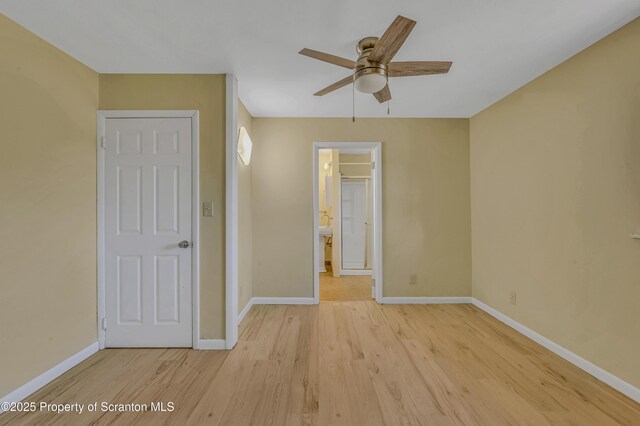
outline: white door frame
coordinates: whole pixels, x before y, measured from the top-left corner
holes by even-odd
[[[106,135],[106,120],[112,118],[190,118],[192,129],[192,238],[193,245],[192,260],[192,347],[197,350],[200,333],[199,315],[200,283],[199,260],[200,254],[199,221],[200,213],[199,186],[199,112],[195,110],[97,110],[97,216],[98,228],[97,265],[98,337],[99,349],[105,349],[106,338],[104,325],[106,312],[105,277],[105,244],[106,240],[105,229],[105,156],[104,143]]]
[[[225,272],[225,349],[231,349],[237,344],[239,323],[238,316],[238,293],[239,243],[238,230],[239,218],[238,157],[237,151],[238,137],[238,81],[234,74],[225,74],[225,111],[226,115],[225,146]]]
[[[372,272],[375,279],[375,299],[378,303],[382,303],[383,291],[382,258],[382,187],[381,142],[313,142],[313,243],[314,303],[319,304],[319,235],[318,231],[319,225],[319,149],[367,149],[372,151],[375,164],[372,176],[372,180],[374,187],[374,220],[373,265]]]

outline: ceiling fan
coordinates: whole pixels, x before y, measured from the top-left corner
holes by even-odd
[[[321,96],[353,83],[358,91],[373,95],[381,103],[391,100],[391,94],[387,83],[389,77],[398,77],[440,74],[447,73],[453,62],[426,61],[390,62],[409,35],[417,22],[401,16],[397,17],[381,37],[367,37],[359,41],[356,48],[359,58],[354,61],[326,53],[304,48],[299,53],[306,56],[353,70],[351,75],[315,93],[314,96]]]

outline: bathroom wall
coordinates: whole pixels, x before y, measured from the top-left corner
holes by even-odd
[[[332,216],[332,205],[327,206],[326,199],[326,177],[332,175],[332,167],[326,170],[324,168],[324,164],[332,162],[331,155],[331,150],[326,150],[324,149],[319,151],[319,205],[319,217],[321,226],[325,226],[329,224],[331,220],[326,217],[322,218],[325,213],[331,218]]]
[[[342,153],[341,156],[340,167],[340,171],[343,175],[352,176],[371,176],[371,154],[346,154]],[[363,164],[352,164],[354,163],[365,163]]]

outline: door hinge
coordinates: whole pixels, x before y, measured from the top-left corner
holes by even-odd
[[[102,320],[102,326],[103,330],[107,331],[107,320],[108,319],[104,318]]]
[[[103,148],[104,149],[106,145],[106,140],[105,136],[102,136],[100,139],[100,148]]]
[[[372,279],[372,287],[375,287],[375,279]]]
[[[374,170],[375,168],[375,162],[371,162],[371,169]]]

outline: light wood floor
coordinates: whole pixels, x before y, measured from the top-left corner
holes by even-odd
[[[327,272],[320,273],[320,280],[319,284],[320,290],[320,301],[341,301],[372,300],[372,295],[371,276],[344,275],[338,278],[334,278],[329,266]]]
[[[188,424],[229,425],[262,424],[374,425],[389,424],[461,425],[548,424],[592,425],[640,425],[640,405],[625,397],[474,307],[470,305],[379,305],[368,302],[329,302],[314,306],[254,306],[243,322],[240,341],[233,351],[196,351],[185,349],[102,350],[28,399],[62,403],[106,401],[114,403],[162,401],[176,403],[173,413],[160,413],[6,414],[0,415],[0,424]]]

